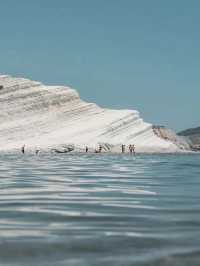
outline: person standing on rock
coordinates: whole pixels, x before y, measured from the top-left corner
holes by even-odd
[[[129,148],[129,152],[132,153],[132,145],[130,143]]]
[[[37,149],[36,147],[35,154],[38,155],[40,151],[38,148]]]
[[[24,144],[21,149],[21,151],[24,155],[25,151],[25,144]]]
[[[122,153],[125,153],[125,145],[123,143],[121,147],[122,149]]]
[[[101,153],[102,149],[102,145],[99,145],[99,153]]]
[[[132,152],[135,156],[135,147],[136,146],[132,145]]]
[[[129,150],[131,154],[135,154],[135,146],[132,144],[129,145]]]

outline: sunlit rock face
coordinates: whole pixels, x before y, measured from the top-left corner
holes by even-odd
[[[83,149],[87,145],[91,150],[98,146],[99,143],[106,143],[112,152],[120,152],[122,144],[128,145],[134,144],[137,152],[176,152],[180,150],[173,142],[158,137],[154,132],[151,124],[145,123],[140,117],[138,112],[133,110],[114,110],[101,108],[95,104],[82,101],[77,92],[69,87],[61,86],[46,86],[41,83],[22,78],[16,78],[4,75],[0,75],[0,150],[4,150],[19,149],[24,143],[28,149],[35,149],[35,147],[46,149],[65,144],[74,144],[77,151]]]

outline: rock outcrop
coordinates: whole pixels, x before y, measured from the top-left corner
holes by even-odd
[[[194,128],[188,129],[178,133],[178,135],[184,138],[185,138],[185,139],[190,145],[192,150],[199,151],[200,151],[200,127],[196,127],[198,128]]]
[[[154,124],[153,129],[154,133],[159,137],[165,140],[171,141],[172,142],[178,147],[182,150],[189,151],[191,150],[191,146],[189,142],[183,137],[182,136],[178,136],[175,132],[170,129],[169,129],[164,126],[155,126]]]
[[[35,149],[36,146],[42,149],[47,149],[61,145],[74,145],[76,150],[80,150],[87,146],[93,149],[100,143],[109,150],[115,152],[121,151],[121,144],[134,144],[137,152],[176,152],[180,151],[180,147],[175,142],[168,138],[161,138],[155,134],[151,124],[144,122],[140,117],[138,111],[130,110],[114,110],[101,108],[95,104],[82,101],[75,90],[64,86],[46,86],[41,83],[22,78],[16,78],[5,75],[0,75],[0,150],[18,149],[24,144],[31,149]]]

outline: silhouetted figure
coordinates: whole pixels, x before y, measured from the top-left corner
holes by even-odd
[[[98,149],[95,149],[95,153],[101,153],[102,150],[102,146],[100,144]]]
[[[135,154],[135,147],[136,146],[132,145],[132,153]]]
[[[99,152],[100,154],[102,150],[102,146],[100,145],[99,145]]]
[[[130,143],[129,148],[129,152],[132,153],[132,145]]]
[[[88,146],[87,145],[85,150],[86,152],[87,153],[89,149],[88,150]]]
[[[131,154],[135,154],[135,146],[133,145],[129,145],[129,150]]]
[[[38,155],[40,150],[37,148],[36,147],[36,152],[35,150],[36,155]]]
[[[23,145],[21,149],[21,151],[24,155],[25,151],[25,145]]]
[[[125,153],[125,145],[123,143],[121,147],[122,149],[122,153]]]

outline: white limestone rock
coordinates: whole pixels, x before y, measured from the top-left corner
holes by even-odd
[[[181,150],[171,141],[162,139],[153,132],[152,125],[143,121],[140,117],[138,111],[130,110],[114,110],[101,108],[95,104],[82,101],[76,91],[68,87],[60,86],[46,86],[41,83],[22,78],[16,78],[0,74],[0,150],[6,150],[19,149],[24,143],[28,149],[35,149],[36,146],[42,149],[47,149],[64,144],[74,144],[77,150],[83,150],[86,145],[91,149],[95,149],[99,143],[106,143],[112,152],[121,152],[121,144],[134,144],[136,148],[136,152],[177,152]]]

